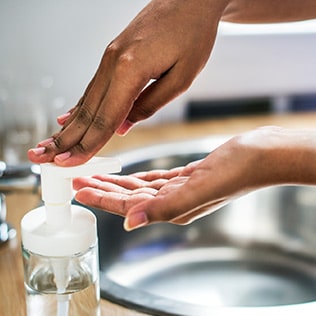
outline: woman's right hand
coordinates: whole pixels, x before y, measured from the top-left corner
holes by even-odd
[[[187,89],[206,63],[209,57],[216,37],[217,27],[228,0],[153,0],[140,12],[121,34],[108,45],[96,73],[77,106],[68,113],[58,119],[63,128],[48,140],[40,142],[37,148],[29,150],[29,157],[32,162],[39,163],[53,161],[57,164],[63,166],[77,165],[85,162],[98,152],[115,132],[123,136],[136,123],[149,117],[167,103]]]

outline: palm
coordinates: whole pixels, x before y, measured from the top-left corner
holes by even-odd
[[[74,188],[79,191],[76,197],[83,203],[89,206],[100,208],[100,206],[110,212],[124,216],[130,208],[139,203],[147,201],[156,197],[160,197],[168,195],[169,193],[183,185],[188,180],[188,174],[183,174],[192,168],[192,164],[185,167],[181,167],[169,170],[156,170],[148,172],[143,172],[134,174],[127,176],[105,175],[99,175],[92,178],[78,178],[74,180]]]

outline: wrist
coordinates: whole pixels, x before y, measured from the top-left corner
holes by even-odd
[[[254,178],[256,178],[256,185],[261,186],[288,184],[304,184],[309,185],[316,184],[316,165],[315,161],[316,153],[316,130],[312,129],[286,129],[272,126],[260,128],[251,132],[241,135],[241,143],[248,148],[251,148],[250,152],[252,156],[252,163],[255,167],[250,169],[254,170]]]

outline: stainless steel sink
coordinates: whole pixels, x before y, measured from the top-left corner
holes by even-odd
[[[289,315],[315,315],[316,308],[316,188],[304,186],[282,186],[260,190],[243,197],[218,211],[187,226],[176,226],[168,223],[154,225],[131,232],[125,232],[122,227],[123,221],[120,217],[97,210],[93,210],[98,218],[100,251],[101,287],[102,297],[125,306],[154,315],[231,315],[268,315],[276,315],[285,312]],[[211,137],[138,149],[118,155],[122,161],[124,174],[157,168],[172,168],[203,157],[220,144],[226,141],[226,137]]]

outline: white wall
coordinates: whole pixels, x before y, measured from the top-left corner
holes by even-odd
[[[28,102],[42,104],[47,107],[52,118],[74,105],[80,97],[95,71],[98,65],[105,47],[127,24],[148,1],[144,0],[118,0],[114,1],[104,0],[0,0],[0,106],[14,103],[22,107]],[[180,119],[183,113],[184,103],[193,98],[219,98],[252,95],[282,95],[294,92],[316,92],[316,61],[314,57],[316,49],[316,24],[309,24],[308,30],[295,23],[291,30],[286,26],[283,30],[274,27],[265,28],[263,32],[252,28],[238,29],[230,26],[222,27],[210,61],[190,90],[156,115],[151,121],[160,121]],[[2,109],[0,116],[5,117]]]
[[[17,94],[27,95],[32,94],[40,95],[46,105],[54,104],[57,108],[64,104],[67,109],[77,102],[96,69],[105,47],[109,41],[121,31],[126,24],[145,4],[145,0],[123,0],[118,1],[100,0],[56,0],[52,1],[46,0],[1,0],[0,5],[0,100],[12,97]]]

